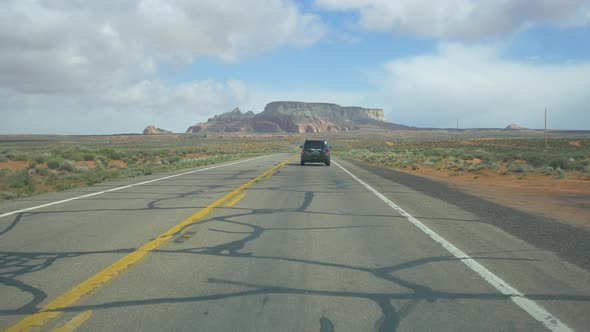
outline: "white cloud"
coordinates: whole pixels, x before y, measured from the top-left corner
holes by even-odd
[[[57,1],[8,0],[0,2],[0,87],[28,93],[84,93],[100,90],[112,89],[118,84],[126,84],[141,79],[155,71],[160,62],[187,63],[205,55],[227,61],[235,61],[242,57],[262,53],[278,47],[287,46],[299,48],[308,46],[319,40],[324,35],[324,27],[318,16],[301,12],[295,2],[290,0],[263,0],[246,2],[226,0],[209,1],[169,0],[89,1]]]
[[[252,1],[234,1],[230,0],[204,1],[181,0],[177,1],[153,0],[142,0],[138,6],[138,16],[142,33],[147,34],[156,47],[171,52],[165,52],[167,55],[190,59],[196,56],[214,56],[231,62],[240,56],[258,53],[262,51],[285,45],[304,47],[314,43],[323,36],[323,27],[318,16],[311,14],[303,14],[293,2],[280,0]]]
[[[355,11],[359,13],[359,23],[362,28],[372,31],[392,32],[398,34],[409,34],[442,39],[470,41],[504,36],[536,24],[548,24],[561,26],[586,25],[590,23],[590,3],[586,0],[435,0],[316,0],[316,5],[322,10]]]
[[[389,112],[390,120],[400,123],[430,127],[454,127],[456,118],[460,119],[461,127],[503,127],[510,123],[517,123],[524,126],[539,128],[543,127],[543,108],[548,107],[552,128],[590,129],[590,63],[541,64],[537,62],[520,62],[502,59],[501,50],[492,47],[464,46],[457,44],[442,44],[435,54],[416,56],[394,60],[386,64],[380,71],[382,79],[377,83],[382,89],[380,98]]]
[[[178,84],[165,83],[157,78],[159,65],[183,66],[202,57],[211,57],[226,62],[237,61],[244,57],[257,55],[281,47],[309,47],[324,36],[324,26],[319,17],[302,11],[295,0],[268,0],[244,1],[222,0],[115,0],[93,1],[37,0],[0,0],[0,114],[4,120],[0,124],[0,133],[35,133],[42,132],[61,133],[110,133],[120,131],[139,131],[147,120],[157,120],[156,125],[183,132],[185,126],[205,119],[209,115],[231,109],[248,97],[248,89],[242,81],[215,82],[199,80]]]
[[[141,132],[145,126],[152,124],[177,132],[184,132],[188,126],[203,121],[215,114],[228,111],[241,104],[247,102],[248,92],[246,84],[240,81],[230,81],[223,83],[211,81],[193,81],[174,85],[170,85],[158,80],[144,80],[122,88],[89,95],[25,94],[0,88],[0,105],[3,120],[0,124],[0,134],[31,133],[70,134],[103,134]]]

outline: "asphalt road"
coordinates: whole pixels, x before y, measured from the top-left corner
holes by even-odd
[[[497,331],[590,330],[590,273],[489,223],[480,222],[481,218],[467,209],[427,195],[348,162],[334,158],[331,166],[301,166],[286,153],[231,164],[204,168],[162,179],[162,174],[4,203],[0,210],[0,329],[20,329],[100,331],[140,330],[233,331]]]

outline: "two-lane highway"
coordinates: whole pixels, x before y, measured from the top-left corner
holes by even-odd
[[[590,330],[590,274],[479,220],[478,216],[385,179],[334,157],[332,166],[302,166],[287,153],[201,169],[161,179],[161,175],[91,187],[75,192],[45,195],[0,206],[0,328],[20,330],[28,328],[101,331],[123,330],[272,331],[409,331]],[[95,191],[101,194],[72,199]],[[61,203],[34,208],[57,200]]]

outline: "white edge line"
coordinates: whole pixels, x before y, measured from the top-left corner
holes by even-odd
[[[540,322],[551,331],[557,331],[564,332],[573,330],[556,318],[544,308],[536,302],[525,297],[525,295],[515,288],[511,286],[499,277],[445,239],[401,208],[375,189],[363,181],[336,162],[332,162],[337,166],[370,191],[427,235],[432,239],[443,247],[466,265],[501,293],[510,297],[513,302],[535,319]]]
[[[278,154],[272,154],[233,162],[223,164],[194,170],[172,175],[132,184],[106,190],[83,195],[48,203],[41,205],[35,206],[1,214],[0,217],[1,218],[21,213],[39,209],[72,201],[90,197],[100,195],[105,193],[112,192],[133,187],[181,176],[213,169],[237,164],[277,155]]]

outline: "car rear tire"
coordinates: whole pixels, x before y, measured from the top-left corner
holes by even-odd
[[[326,161],[325,164],[326,166],[330,166],[330,161]]]
[[[304,166],[305,164],[304,160],[303,162],[302,160],[300,163],[301,166]]]

